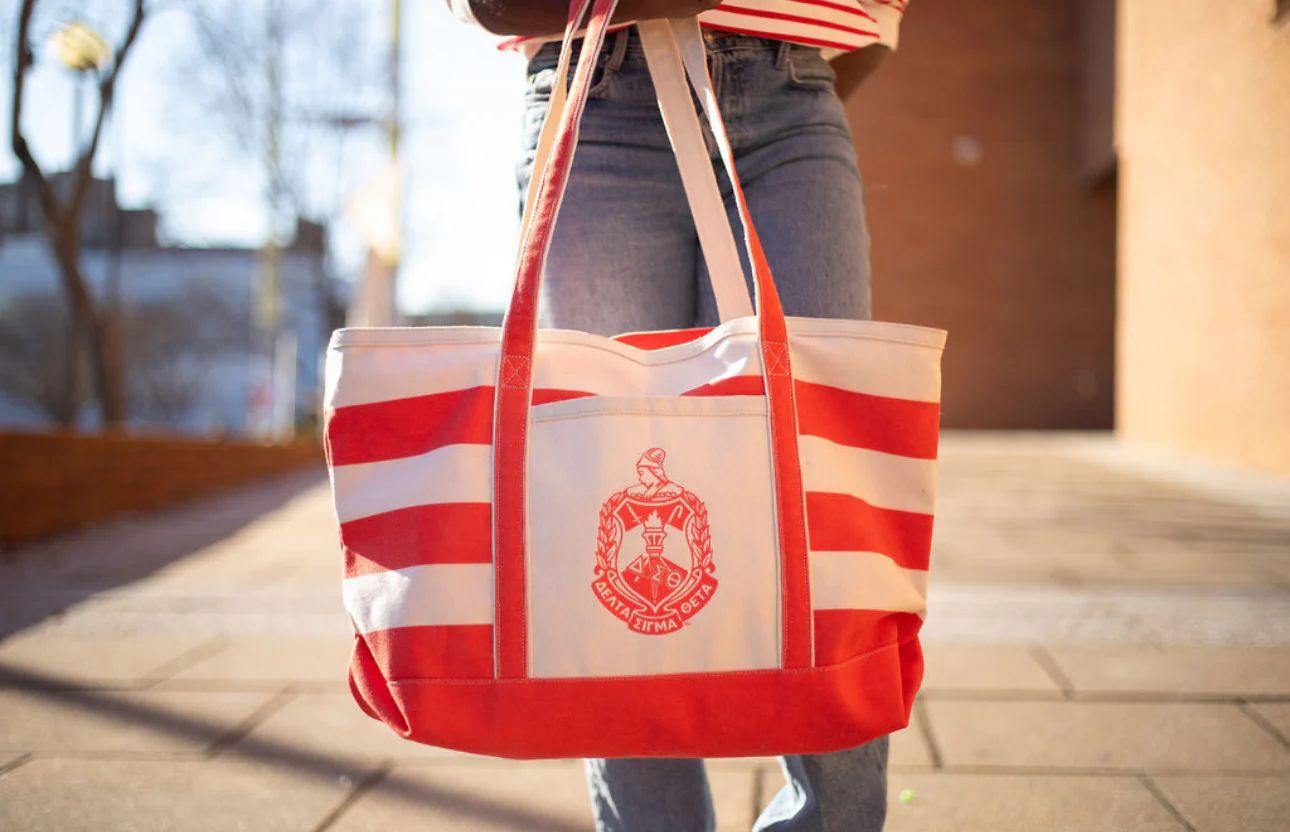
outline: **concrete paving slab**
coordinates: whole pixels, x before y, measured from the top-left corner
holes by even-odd
[[[1226,647],[1172,647],[1165,649],[1120,647],[1112,648],[1073,648],[1053,647],[1048,651],[1059,668],[1071,681],[1076,691],[1083,693],[1099,692],[1216,695],[1290,694],[1290,648]]]
[[[266,693],[166,692],[0,690],[0,750],[7,752],[199,752],[237,727],[274,697]]]
[[[198,653],[210,640],[199,637],[143,637],[126,640],[117,638],[72,637],[37,628],[0,642],[0,682],[27,685],[74,684],[84,686],[130,686],[147,684],[166,675],[185,654]]]
[[[537,832],[585,832],[593,827],[582,765],[576,761],[530,762],[499,761],[485,768],[468,763],[447,763],[431,766],[399,767],[347,808],[328,832],[367,832],[378,829],[433,830],[437,832],[472,832],[530,830]]]
[[[1235,551],[1207,547],[1201,550],[1190,549],[1169,551],[1127,551],[1116,558],[1127,567],[1135,580],[1160,584],[1234,585],[1262,586],[1266,584],[1270,575],[1278,575],[1290,566],[1290,551],[1285,546],[1276,552],[1267,550]]]
[[[1248,707],[1254,711],[1278,733],[1283,741],[1290,741],[1290,702],[1274,702],[1270,703],[1251,703]]]
[[[896,732],[890,735],[889,756],[889,765],[895,767],[931,767],[932,761],[922,730],[916,718],[908,728]]]
[[[996,644],[1188,646],[1290,646],[1290,594],[1276,587],[1257,589],[1059,586],[1007,586],[1000,584],[952,584],[932,582],[929,588],[929,617],[922,633],[925,644]]]
[[[1290,827],[1290,776],[1244,776],[1240,775],[1218,776],[1195,775],[1153,778],[1159,789],[1198,832],[1283,832]]]
[[[1099,776],[1009,775],[972,775],[940,773],[895,775],[889,778],[889,805],[886,832],[924,832],[946,830],[1005,832],[1106,832],[1110,829],[1137,832],[1181,832],[1183,827],[1136,778]],[[898,797],[905,789],[913,789],[913,799],[903,804]]]
[[[359,709],[348,692],[336,693],[302,693],[255,727],[230,749],[230,753],[255,756],[281,748],[290,748],[295,753],[350,766],[383,760],[468,759],[488,760],[401,739],[383,724],[370,718]]]
[[[979,766],[1129,770],[1234,771],[1290,769],[1290,752],[1253,722],[1236,705],[1201,703],[1002,702],[928,701],[927,709],[946,767]]]
[[[157,830],[183,830],[187,832],[270,830],[277,832],[310,832],[343,800],[352,787],[352,779],[335,776],[323,776],[241,760],[197,761],[115,761],[35,759],[0,777],[0,828],[28,832],[153,832]]]
[[[229,640],[222,649],[174,674],[172,681],[189,683],[210,680],[224,682],[282,682],[291,681],[344,683],[352,646],[352,638],[336,637],[321,638],[269,636],[262,638],[239,638]]]
[[[943,692],[966,691],[1027,692],[1062,697],[1060,687],[1043,668],[1028,647],[1005,645],[956,645],[930,644],[925,647],[926,673],[921,690],[932,696]]]

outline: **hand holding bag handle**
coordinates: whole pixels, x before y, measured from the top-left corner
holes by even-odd
[[[493,530],[495,597],[495,672],[499,679],[527,678],[526,561],[527,446],[540,282],[557,215],[569,175],[592,70],[617,0],[595,0],[567,103],[551,138],[549,162],[542,170],[520,248],[514,292],[503,325],[494,410]],[[681,64],[690,76],[719,147],[738,204],[753,272],[759,345],[767,404],[781,574],[781,668],[803,668],[812,665],[811,613],[802,482],[797,447],[797,421],[786,324],[771,272],[755,229],[712,89],[696,18],[638,23],[646,48],[663,63],[651,62],[651,72],[670,66],[675,72],[655,76],[656,87],[675,89]],[[591,0],[573,0],[559,66],[567,67],[572,37]]]

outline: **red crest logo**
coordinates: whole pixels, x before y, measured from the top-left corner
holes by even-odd
[[[601,506],[597,536],[596,559],[592,588],[600,602],[633,631],[653,636],[677,631],[711,599],[717,587],[707,509],[698,496],[668,479],[664,469],[665,450],[651,447],[636,462],[638,483],[613,494]]]

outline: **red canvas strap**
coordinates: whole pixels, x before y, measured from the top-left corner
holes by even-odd
[[[494,536],[496,677],[521,678],[528,676],[526,601],[527,470],[528,438],[540,282],[572,162],[595,63],[617,0],[594,0],[567,102],[556,129],[547,165],[533,174],[541,177],[521,244],[512,299],[504,321],[494,413]],[[768,407],[781,564],[782,618],[781,666],[792,669],[812,664],[811,618],[803,491],[797,444],[797,424],[787,327],[768,263],[752,221],[709,78],[697,20],[645,21],[638,26],[655,56],[668,54],[673,67],[684,63],[715,136],[739,206],[745,240],[753,270],[759,338]],[[573,0],[559,66],[566,67],[573,36],[591,0]]]

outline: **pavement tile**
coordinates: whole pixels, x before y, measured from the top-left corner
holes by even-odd
[[[945,691],[1020,691],[1052,694],[1055,698],[1062,695],[1058,685],[1039,663],[1028,647],[1007,645],[995,646],[930,644],[925,647],[926,674],[922,686],[922,691],[933,694]]]
[[[277,832],[310,832],[344,799],[353,782],[333,774],[320,774],[237,760],[193,761],[114,761],[35,759],[0,777],[0,829],[30,832],[153,832],[157,830],[183,830],[187,832],[215,832],[225,830],[273,830]]]
[[[290,749],[291,753],[350,766],[360,765],[381,760],[472,759],[482,760],[489,759],[412,742],[401,738],[383,724],[369,717],[360,710],[348,692],[338,693],[303,693],[260,723],[229,749],[231,753],[255,756],[278,753],[278,749]]]
[[[1290,694],[1290,648],[1224,647],[1171,647],[1164,649],[1124,647],[1052,647],[1047,651],[1079,692],[1119,692],[1174,694],[1223,695]]]
[[[1248,706],[1255,711],[1278,731],[1283,739],[1290,740],[1290,702],[1277,702],[1273,703],[1253,703]]]
[[[929,701],[926,708],[946,766],[983,766],[1152,770],[1191,770],[1232,771],[1290,769],[1290,753],[1232,704],[1215,703],[991,702]]]
[[[889,780],[886,832],[941,832],[947,830],[1006,832],[1109,832],[1182,832],[1183,827],[1136,778],[1103,776],[975,775],[939,773],[935,774],[893,774]],[[904,790],[913,790],[912,799],[902,804],[899,798]]]
[[[0,690],[0,750],[46,752],[198,752],[232,730],[273,697],[267,693],[155,692]]]
[[[201,637],[143,637],[126,639],[114,638],[72,637],[36,629],[0,642],[0,682],[47,685],[57,683],[104,686],[120,686],[151,681],[151,675],[185,654],[209,642]]]
[[[445,763],[429,766],[399,767],[357,800],[340,817],[328,832],[367,832],[380,829],[433,830],[437,832],[474,832],[528,830],[539,832],[589,832],[593,827],[582,765],[576,761],[525,762],[495,761],[486,766],[470,763]]]
[[[1152,778],[1166,797],[1198,832],[1283,832],[1290,827],[1290,776],[1283,775],[1261,776],[1230,775],[1225,776],[1190,775]]]
[[[194,682],[210,680],[224,682],[252,681],[257,682],[299,681],[344,684],[353,641],[344,637],[324,638],[270,636],[262,638],[233,638],[223,649],[183,669],[171,677],[171,681]]]
[[[920,726],[917,719],[907,728],[890,734],[889,757],[889,765],[903,767],[931,767],[932,761]]]
[[[1148,551],[1128,551],[1117,557],[1129,571],[1128,580],[1143,583],[1212,585],[1221,586],[1266,586],[1269,576],[1277,575],[1290,566],[1290,555],[1283,549],[1275,553],[1268,551],[1227,551],[1208,547],[1202,550]]]

